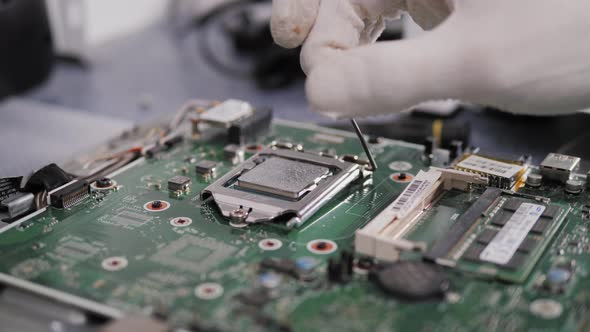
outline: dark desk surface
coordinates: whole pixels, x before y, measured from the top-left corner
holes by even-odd
[[[101,126],[105,126],[104,117],[112,118],[115,127],[125,123],[139,122],[175,110],[189,98],[218,99],[236,98],[247,100],[255,104],[273,107],[277,117],[293,120],[334,124],[308,110],[302,82],[284,90],[269,92],[260,90],[251,82],[221,75],[207,66],[198,53],[197,37],[190,34],[180,38],[164,25],[157,25],[122,40],[111,42],[92,51],[92,57],[86,68],[70,63],[58,63],[51,79],[42,86],[26,95],[26,99],[75,110],[97,118]],[[567,153],[575,153],[590,160],[590,137],[568,151],[566,144],[584,133],[590,132],[590,115],[582,114],[551,118],[541,118],[517,116],[498,112],[463,112],[457,117],[470,122],[472,129],[471,143],[488,151],[494,151],[533,155],[535,162],[540,162],[547,153],[560,150]],[[42,126],[41,118],[23,114],[20,119],[30,124],[22,127],[28,131],[32,122]],[[65,128],[70,119],[62,114],[60,118]],[[44,135],[45,140],[60,134],[59,130],[53,135]],[[19,154],[35,153],[30,149],[24,149]],[[6,121],[0,121],[0,130],[6,125]],[[28,141],[24,140],[20,144],[25,147]],[[14,120],[10,126],[19,126]],[[0,104],[0,110],[7,107]],[[104,131],[105,135],[112,131]]]

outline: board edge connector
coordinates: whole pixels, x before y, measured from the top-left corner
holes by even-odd
[[[72,207],[88,197],[89,197],[90,188],[89,183],[83,180],[74,180],[62,186],[55,189],[48,193],[48,204],[56,208],[63,209],[67,209]]]

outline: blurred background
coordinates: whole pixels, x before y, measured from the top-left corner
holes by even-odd
[[[313,113],[308,109],[304,91],[304,76],[299,67],[299,50],[285,50],[273,44],[269,29],[270,0],[0,0],[0,141],[0,177],[15,176],[49,163],[63,161],[137,124],[172,113],[187,100],[193,98],[221,100],[232,98],[246,100],[257,106],[272,106],[276,118],[316,123],[350,130],[348,122],[334,122]],[[431,135],[434,121],[444,124],[440,145],[450,147],[458,141],[498,155],[515,156],[530,155],[538,164],[548,152],[560,152],[590,159],[590,116],[584,113],[550,118],[519,116],[457,101],[443,101],[420,105],[411,112],[360,121],[366,134],[406,140],[421,144]],[[423,32],[409,18],[391,22],[381,40],[411,38]]]

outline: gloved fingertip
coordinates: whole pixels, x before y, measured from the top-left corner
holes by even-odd
[[[296,48],[302,45],[305,40],[307,36],[303,34],[302,29],[295,24],[292,24],[292,22],[272,20],[276,23],[271,23],[271,32],[275,43],[280,46],[285,48],[290,49]]]
[[[332,55],[329,61],[315,64],[313,70],[309,73],[306,85],[306,91],[312,111],[316,112],[333,119],[338,119],[354,117],[362,112],[351,107],[354,103],[349,98],[352,94],[350,90],[351,86],[350,81],[350,77],[346,68],[340,65],[340,57]]]
[[[320,0],[273,0],[271,24],[271,33],[275,42],[279,45],[286,48],[295,48],[301,46],[306,39],[314,23],[318,13]]]

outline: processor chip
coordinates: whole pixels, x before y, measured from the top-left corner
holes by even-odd
[[[222,214],[233,222],[258,223],[276,223],[288,228],[299,227],[331,199],[356,180],[363,176],[361,165],[342,160],[299,151],[271,148],[262,150],[221,177],[201,192],[201,199],[215,204]]]
[[[238,178],[238,187],[272,194],[292,199],[297,199],[314,188],[320,180],[326,177],[331,172],[329,168],[308,163],[281,158],[274,157],[266,160]]]

